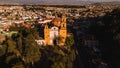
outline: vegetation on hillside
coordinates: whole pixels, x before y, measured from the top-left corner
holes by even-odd
[[[2,47],[0,49],[0,67],[5,68],[71,68],[73,67],[73,63],[75,59],[77,54],[76,55],[76,50],[71,47],[68,47],[70,43],[70,46],[72,46],[73,42],[71,43],[68,41],[66,45],[68,46],[60,47],[56,45],[55,47],[50,46],[46,47],[42,46],[38,46],[36,41],[34,40],[39,39],[40,39],[39,31],[35,28],[28,28],[30,29],[23,27],[18,27],[12,26],[10,29],[10,31],[18,31],[18,33],[16,34],[14,34],[10,37],[6,37],[7,39],[2,43]],[[73,40],[72,41],[74,40],[70,38],[69,40]]]
[[[120,57],[119,59],[120,55],[120,8],[116,8],[118,9],[115,9],[111,12],[106,14],[102,19],[101,21],[93,24],[92,25],[90,28],[91,28],[90,31],[91,29],[90,33],[94,34],[100,42],[100,48],[102,52],[103,55],[102,56],[103,59],[108,63],[111,68],[120,68]]]

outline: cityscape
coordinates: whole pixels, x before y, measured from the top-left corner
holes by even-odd
[[[62,1],[64,0],[58,1],[50,1],[44,0],[46,1],[40,0],[33,1],[25,0],[27,1],[20,0],[16,0],[10,1],[6,0],[4,1],[0,1],[0,55],[0,68],[120,68],[120,14],[120,1],[115,0],[108,2],[103,0],[98,2],[93,0],[89,1],[81,1],[77,0],[73,2],[74,1]]]

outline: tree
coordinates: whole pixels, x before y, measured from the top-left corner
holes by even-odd
[[[53,51],[53,55],[49,57],[51,58],[50,59],[52,62],[51,68],[73,68],[73,64],[76,57],[76,53],[75,50],[70,48],[70,50],[66,48],[62,48],[57,46],[55,46]]]
[[[21,57],[21,52],[20,54],[19,50],[17,50],[15,42],[11,39],[13,38],[7,38],[5,44],[4,42],[2,49],[3,47],[3,52],[4,52],[3,56],[2,63],[7,64],[5,65],[11,67],[12,65],[13,64],[17,62],[17,60],[19,60],[20,55]],[[4,67],[4,66],[3,65],[3,67]]]
[[[74,40],[72,36],[70,36],[66,38],[65,45],[68,46],[72,46],[74,44]]]
[[[51,60],[53,64],[52,63],[51,68],[65,68],[65,63],[67,60],[66,61],[67,56],[65,59],[65,55],[64,51],[63,51],[58,47],[56,46],[54,49],[53,54],[50,58],[50,60]]]
[[[99,22],[91,26],[91,33],[95,35],[100,42],[101,45],[100,46],[101,51],[103,55],[102,58],[108,62],[110,66],[111,64],[112,66],[112,68],[119,68],[120,66],[120,58],[119,60],[120,54],[120,48],[119,50],[120,46],[120,8],[116,8],[118,9],[115,9],[111,12],[106,14],[102,19],[101,22]]]
[[[41,54],[39,50],[39,48],[36,42],[35,41],[33,36],[31,35],[33,34],[31,34],[27,36],[25,41],[26,41],[24,46],[23,53],[23,60],[25,63],[26,65],[27,63],[29,66],[30,62],[33,66],[34,62],[35,62],[39,61],[41,56]]]
[[[5,55],[7,47],[6,45],[1,45],[0,50],[0,57],[4,55]]]
[[[14,64],[13,64],[12,68],[25,68],[22,62],[18,62]]]
[[[15,56],[20,56],[20,54],[16,47],[16,44],[11,38],[7,40],[8,50],[7,49],[8,53],[10,53],[8,52],[14,53],[17,55]]]
[[[32,28],[31,30],[30,28],[30,31],[34,37],[36,39],[40,39],[39,34],[39,33],[36,28]]]

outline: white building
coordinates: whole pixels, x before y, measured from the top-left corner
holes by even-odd
[[[45,46],[46,44],[45,45],[45,40],[35,40],[39,46]]]
[[[54,38],[55,40],[58,36],[59,38],[59,28],[54,26],[54,28],[53,26],[50,30],[50,44],[54,44]]]

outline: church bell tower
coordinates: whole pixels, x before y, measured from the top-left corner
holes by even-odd
[[[45,24],[44,31],[44,38],[47,45],[50,45],[50,31],[47,24],[46,26]]]
[[[66,16],[64,15],[63,14],[62,19],[60,29],[60,36],[62,40],[62,43],[61,41],[60,45],[64,45],[66,40],[67,33],[66,20]]]

